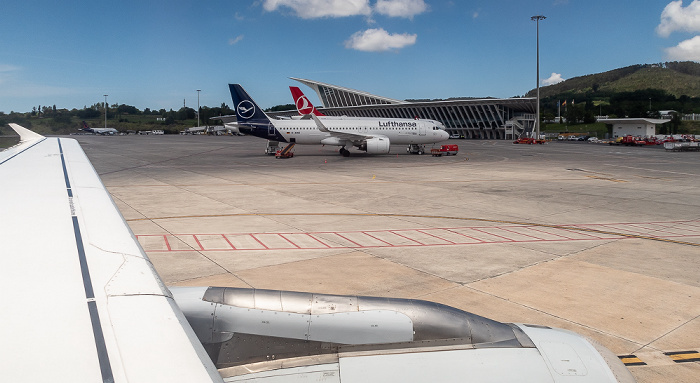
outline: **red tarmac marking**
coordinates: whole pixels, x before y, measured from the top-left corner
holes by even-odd
[[[256,237],[254,236],[256,235],[250,234],[250,236],[262,246],[266,249],[270,249],[267,246]]]
[[[363,232],[363,234],[368,236],[378,241],[386,244],[387,246],[391,247],[395,246],[394,245],[377,237],[370,234],[368,233],[370,232]]]
[[[197,237],[197,235],[192,235],[192,236],[196,242],[198,246],[199,246],[201,251],[205,250],[204,248]]]
[[[221,235],[223,238],[233,250],[236,250],[236,248],[224,234],[221,234]]]
[[[165,243],[167,247],[167,250],[170,251],[172,250],[168,240],[167,237],[167,235],[163,235],[163,238]]]
[[[191,236],[201,251],[274,250],[352,248],[415,247],[505,243],[552,242],[616,239],[624,239],[626,234],[663,238],[689,237],[700,236],[700,226],[694,224],[700,221],[676,221],[670,222],[621,223],[571,225],[572,228],[560,227],[518,225],[482,227],[429,228],[388,230],[292,233],[248,233],[226,234],[175,234],[174,236]],[[230,248],[207,249],[197,236],[221,236]],[[145,251],[158,252],[180,251],[184,249],[173,249],[166,235],[137,235],[137,238],[157,237],[162,238],[165,249],[160,245],[150,249],[146,242]],[[251,238],[263,248],[237,248],[226,235]],[[276,240],[282,245],[273,247],[267,246],[259,236],[266,236],[271,242]],[[422,235],[434,238],[445,243],[435,243],[427,237],[423,237],[424,242],[416,238],[412,238],[411,231],[414,237]],[[410,242],[390,243],[392,234]],[[578,231],[574,228],[608,231],[611,233],[601,233]],[[452,240],[441,237],[436,231],[453,236]],[[341,238],[346,244],[334,242],[330,236]],[[656,235],[646,234],[644,230],[658,233],[664,233],[668,235]],[[354,235],[359,238],[350,239]],[[465,237],[465,241],[458,240]],[[288,243],[289,247],[283,246]]]
[[[395,231],[388,231],[391,233],[406,239],[415,243],[418,245],[426,246],[427,245],[420,242],[406,236],[400,234]]]
[[[433,237],[442,241],[448,242],[450,244],[455,244],[457,243],[448,240],[439,236],[431,234],[426,232],[426,230],[435,230],[433,229],[418,229],[416,231],[427,235]]]

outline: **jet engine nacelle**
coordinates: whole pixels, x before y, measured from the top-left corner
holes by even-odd
[[[364,144],[360,146],[360,149],[365,151],[370,154],[384,154],[389,153],[390,147],[390,140],[386,137],[375,137],[367,140]]]
[[[329,295],[299,292],[221,287],[171,287],[173,297],[222,376],[249,381],[277,376],[319,376],[330,371],[324,381],[338,383],[361,376],[368,382],[383,382],[390,375],[406,382],[442,380],[455,381],[467,374],[479,381],[530,381],[560,383],[634,383],[635,379],[616,355],[596,342],[569,331],[538,325],[502,323],[451,307],[427,301],[377,297]]]
[[[225,128],[231,132],[232,133],[237,135],[242,134],[237,124],[224,124]]]

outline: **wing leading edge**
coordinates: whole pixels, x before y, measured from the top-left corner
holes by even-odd
[[[384,137],[377,135],[369,135],[359,134],[348,132],[340,132],[331,130],[326,127],[315,114],[308,114],[312,120],[313,119],[317,127],[321,132],[328,133],[334,138],[340,141],[345,141],[350,142],[354,145],[359,145],[364,142],[370,139],[378,137]]]
[[[43,137],[12,124],[21,136],[20,144],[0,154],[0,198],[5,201],[0,227],[0,242],[3,250],[0,259],[0,304],[3,308],[3,324],[0,328],[1,349],[0,366],[4,381],[59,381],[148,382],[159,381],[220,382],[221,378],[184,317],[143,252],[78,143],[73,139]]]

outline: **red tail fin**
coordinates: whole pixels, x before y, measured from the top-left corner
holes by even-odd
[[[313,113],[317,116],[325,116],[320,112],[313,106],[309,100],[298,87],[294,87],[290,86],[290,90],[293,98],[295,102],[296,107],[300,115],[305,115]]]

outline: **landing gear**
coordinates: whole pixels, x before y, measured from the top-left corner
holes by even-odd
[[[350,152],[346,149],[344,148],[346,147],[341,147],[338,153],[344,157],[348,157],[350,156]]]

